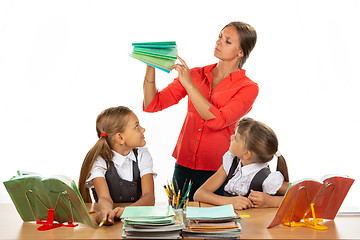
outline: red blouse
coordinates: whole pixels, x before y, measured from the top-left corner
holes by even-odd
[[[187,114],[174,150],[173,155],[179,165],[196,170],[216,171],[222,165],[222,157],[229,148],[231,135],[234,134],[236,125],[240,118],[249,112],[258,94],[258,85],[254,82],[247,78],[243,69],[232,73],[218,84],[212,91],[211,84],[213,80],[213,75],[212,71],[216,64],[212,64],[201,68],[194,68],[190,70],[192,80],[195,85],[211,104],[210,111],[217,117],[206,121],[204,121],[195,108],[190,99],[188,101],[188,107]],[[160,111],[179,102],[183,98],[187,95],[187,92],[177,77],[174,81],[161,91],[157,93],[154,99],[144,111],[149,112],[155,112]]]

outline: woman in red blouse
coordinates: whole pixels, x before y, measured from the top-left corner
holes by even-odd
[[[158,93],[155,82],[155,69],[148,64],[144,80],[144,112],[157,112],[178,103],[183,97],[188,96],[188,108],[186,117],[172,156],[177,160],[173,177],[181,189],[187,178],[193,182],[190,193],[190,201],[195,191],[222,165],[222,157],[229,147],[231,134],[234,134],[236,123],[246,114],[250,111],[258,93],[258,85],[247,77],[242,67],[256,43],[257,35],[255,29],[248,24],[241,22],[231,22],[222,29],[216,42],[214,56],[219,59],[218,63],[203,67],[189,69],[184,60],[178,57],[180,64],[176,64],[172,67],[178,72],[178,77],[163,90]],[[219,188],[216,194],[223,194],[223,189]]]

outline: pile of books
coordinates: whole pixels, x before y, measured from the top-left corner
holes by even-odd
[[[169,41],[165,42],[153,42],[131,43],[134,48],[130,56],[143,62],[149,65],[157,68],[168,73],[170,72],[172,67],[175,63],[178,53],[175,41]]]
[[[121,216],[123,223],[123,233],[122,238],[133,239],[181,239],[181,231],[184,227],[184,224],[182,220],[182,211],[180,215],[176,215],[172,207],[170,206],[129,206],[125,208],[123,213]]]
[[[222,239],[224,238],[239,239],[241,230],[241,224],[239,215],[235,212],[232,205],[228,205],[213,207],[186,207],[186,218],[185,223],[186,227],[182,233],[184,238],[218,238]]]

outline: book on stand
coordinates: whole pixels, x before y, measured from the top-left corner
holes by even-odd
[[[52,176],[43,180],[41,175],[35,173],[18,171],[18,175],[13,177],[9,180],[3,182],[3,183],[11,198],[19,214],[23,221],[35,221],[39,224],[44,224],[43,228],[39,227],[39,230],[45,230],[64,225],[61,223],[68,223],[67,225],[75,226],[73,222],[77,222],[85,224],[93,228],[97,228],[91,218],[75,182],[71,179],[63,175]]]
[[[152,42],[132,43],[133,50],[130,56],[147,64],[154,67],[166,72],[169,73],[177,58],[178,53],[176,43],[175,41],[168,41],[166,42]]]
[[[269,228],[282,224],[288,226],[305,226],[315,228],[320,227],[317,229],[325,229],[319,224],[313,222],[316,221],[322,222],[322,219],[328,219],[333,220],[338,212],[344,200],[354,181],[355,180],[346,176],[336,175],[325,175],[320,182],[313,179],[304,179],[291,183],[281,203],[273,220],[268,227]]]

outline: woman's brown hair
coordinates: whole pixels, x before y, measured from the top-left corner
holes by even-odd
[[[244,63],[245,63],[251,52],[255,46],[257,39],[257,34],[255,29],[250,25],[249,24],[237,21],[235,21],[227,24],[223,29],[229,26],[231,26],[235,27],[239,35],[240,39],[240,46],[243,52],[243,56],[239,61],[238,68],[242,68]]]
[[[128,115],[133,112],[128,108],[123,106],[119,106],[106,109],[99,114],[96,120],[96,131],[99,138],[95,144],[88,152],[83,162],[80,173],[79,182],[79,190],[85,202],[92,202],[90,195],[89,190],[85,185],[87,177],[88,178],[94,163],[96,159],[100,156],[106,161],[109,162],[111,161],[114,155],[111,149],[111,141],[110,141],[115,134],[124,132],[126,126],[128,122]],[[100,137],[101,133],[105,133],[105,136],[101,135]]]
[[[278,150],[278,140],[276,135],[274,131],[264,123],[255,120],[251,118],[244,118],[240,120],[237,126],[237,130],[240,135],[241,139],[243,140],[245,149],[246,149],[252,152],[256,155],[256,159],[260,162],[263,163],[271,161],[275,154]],[[277,167],[277,171],[281,172],[284,177],[285,181],[289,182],[289,179],[287,165],[284,157],[282,156],[278,156]]]

